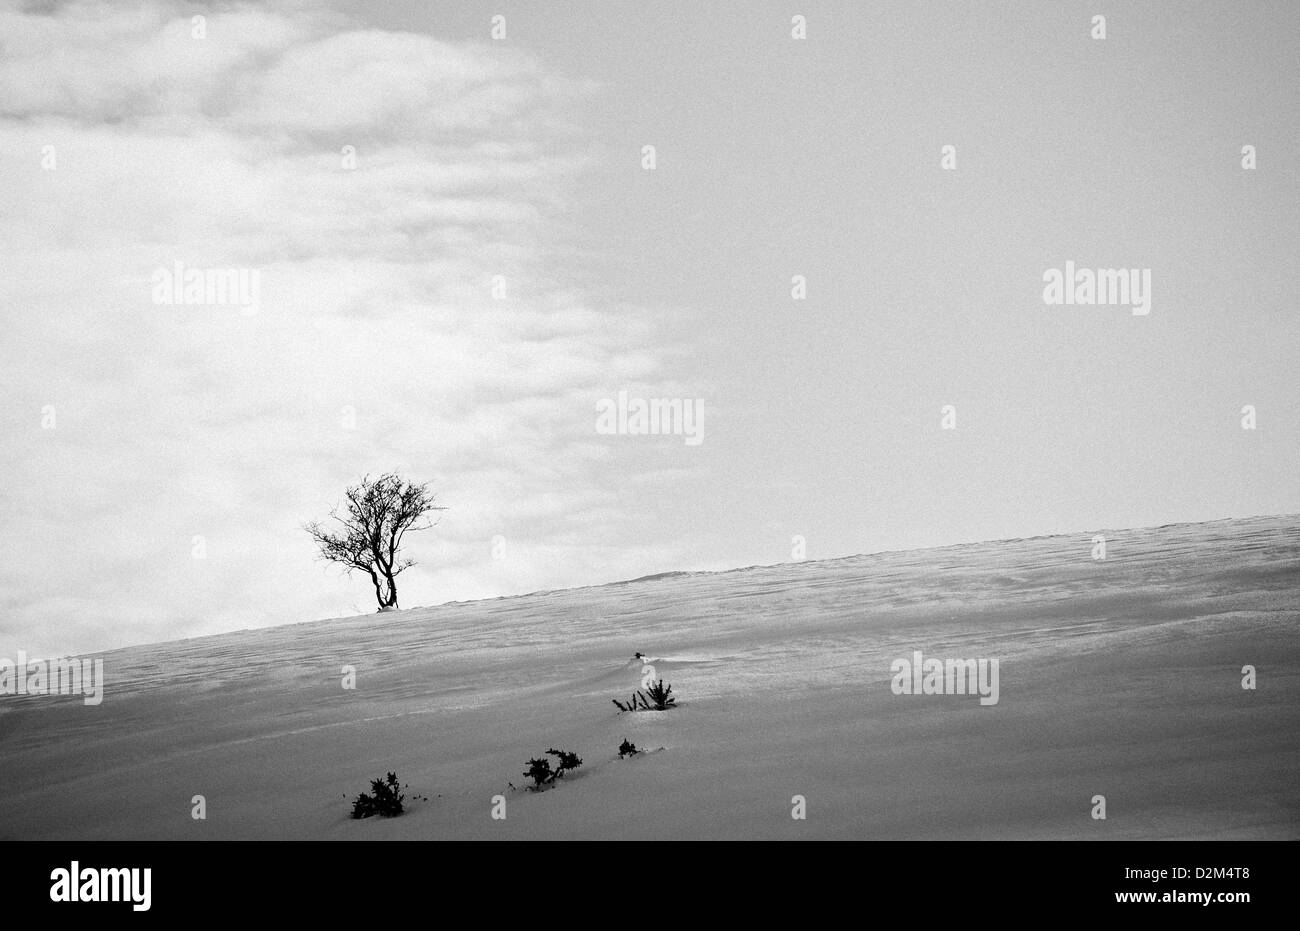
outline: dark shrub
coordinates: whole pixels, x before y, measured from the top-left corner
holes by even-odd
[[[358,819],[374,816],[391,817],[403,814],[403,796],[395,773],[389,772],[385,779],[372,779],[371,794],[361,793],[355,800],[351,818]]]
[[[671,694],[672,690],[671,686],[665,687],[661,678],[657,683],[642,691],[634,692],[629,702],[625,703],[616,700],[612,700],[621,712],[644,710],[664,711],[675,705],[675,699]]]
[[[653,705],[654,710],[662,711],[675,704],[675,698],[671,697],[671,685],[665,688],[662,678],[658,682],[646,690]]]
[[[551,782],[557,774],[552,770],[549,760],[544,758],[535,758],[528,761],[528,769],[524,772],[525,776],[534,779],[534,789],[539,789],[545,784]]]
[[[556,767],[552,768],[551,761],[545,758],[536,758],[528,760],[528,769],[523,773],[527,777],[533,779],[534,784],[531,788],[536,791],[582,765],[582,761],[576,753],[549,748],[546,752],[546,756],[554,756],[557,762]]]
[[[558,761],[557,776],[562,776],[567,771],[578,768],[582,765],[582,760],[574,753],[552,749],[548,749],[547,754],[556,757]]]

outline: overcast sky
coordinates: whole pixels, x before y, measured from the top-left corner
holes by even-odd
[[[360,474],[392,469],[435,486],[448,510],[438,528],[408,540],[418,564],[398,580],[402,607],[610,581],[673,569],[712,569],[788,561],[797,535],[811,558],[1045,533],[1082,533],[1116,527],[1300,511],[1296,278],[1299,6],[1289,3],[717,3],[601,3],[287,3],[261,6],[115,2],[0,6],[0,521],[0,656],[79,651],[374,610],[369,583],[319,562],[301,523],[324,516]],[[1065,266],[1151,269],[1150,314],[1119,306],[1045,306],[1043,273]],[[598,435],[596,403],[618,395],[703,400],[703,438]],[[183,266],[258,270],[259,308],[155,304],[152,274]],[[791,299],[791,276],[806,276],[807,299]],[[791,38],[793,14],[807,17],[807,39]],[[1091,38],[1093,14],[1107,15],[1105,40]],[[941,430],[942,406],[955,406],[956,430]],[[1241,429],[1245,404],[1257,408],[1257,430]],[[1242,146],[1256,146],[1257,169],[1242,169]],[[941,168],[942,146],[955,146],[956,170]]]

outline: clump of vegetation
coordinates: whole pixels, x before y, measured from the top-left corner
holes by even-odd
[[[377,815],[384,817],[393,817],[402,814],[404,810],[403,803],[405,797],[402,793],[395,773],[389,772],[385,779],[374,779],[371,783],[371,794],[361,793],[355,800],[351,817],[356,820]]]
[[[543,758],[533,758],[528,761],[528,769],[524,772],[525,776],[534,780],[533,791],[540,791],[545,785],[553,783],[567,773],[581,766],[583,762],[576,753],[549,748]],[[547,756],[556,757],[556,764],[554,768]]]
[[[552,781],[556,777],[549,760],[543,757],[530,759],[528,763],[528,768],[523,775],[534,780],[534,788],[539,789],[544,785]]]
[[[646,690],[653,703],[654,710],[662,711],[666,710],[675,703],[676,699],[671,696],[671,686],[665,687],[662,678],[658,682]]]
[[[632,694],[630,702],[624,703],[616,699],[612,700],[621,712],[644,710],[666,711],[675,704],[676,699],[671,695],[672,690],[671,686],[665,687],[662,678],[645,690],[639,690]]]
[[[558,764],[557,775],[563,775],[564,771],[575,769],[582,765],[582,760],[578,757],[576,753],[548,749],[547,753],[558,758]]]
[[[633,743],[624,738],[618,749],[618,753],[620,760],[626,756],[633,756],[640,752]]]

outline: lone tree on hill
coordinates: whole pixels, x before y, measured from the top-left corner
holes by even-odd
[[[337,507],[329,515],[342,527],[333,531],[325,530],[318,521],[305,525],[326,560],[344,566],[348,572],[362,570],[368,573],[373,583],[380,611],[397,609],[396,576],[414,563],[412,559],[399,557],[402,540],[407,531],[429,529],[435,522],[430,515],[446,509],[435,505],[435,497],[426,484],[410,484],[394,473],[385,473],[372,481],[367,474],[358,485],[347,488],[346,512],[341,515]]]

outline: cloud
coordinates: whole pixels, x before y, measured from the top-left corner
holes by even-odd
[[[642,527],[621,527],[618,515],[631,513],[624,478],[643,466],[594,436],[592,397],[662,377],[662,339],[636,308],[599,305],[556,275],[566,262],[567,206],[590,161],[575,118],[593,88],[508,49],[356,27],[310,4],[272,13],[241,6],[206,16],[204,38],[194,38],[190,11],[179,6],[76,3],[46,13],[0,12],[0,169],[11,182],[0,193],[0,314],[4,314],[1,507],[8,527],[0,545],[0,655],[80,650],[368,609],[366,589],[315,562],[301,522],[324,514],[357,475],[395,467],[436,485],[451,508],[437,532],[413,543],[422,566],[404,576],[404,605],[618,578],[662,565],[676,550]],[[256,269],[261,291],[256,314],[231,306],[156,305],[150,276],[177,263],[191,269]],[[509,560],[490,558],[495,535],[510,539]]]

